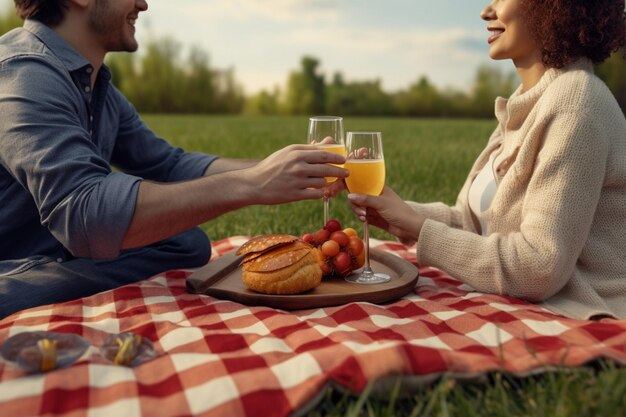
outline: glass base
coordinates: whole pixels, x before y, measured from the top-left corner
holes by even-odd
[[[381,273],[376,273],[370,270],[365,270],[360,273],[354,273],[346,277],[345,276],[345,281],[352,283],[361,284],[379,284],[388,282],[392,279],[389,275]]]

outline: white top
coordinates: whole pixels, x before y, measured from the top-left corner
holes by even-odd
[[[490,206],[497,189],[497,186],[494,174],[494,154],[492,153],[489,160],[475,178],[469,190],[469,200],[468,202],[471,210],[480,222],[482,235],[486,236],[487,225],[485,220],[483,214]]]

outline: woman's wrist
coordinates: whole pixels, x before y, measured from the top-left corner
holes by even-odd
[[[419,238],[425,219],[423,216],[419,215],[412,211],[411,212],[411,217],[407,222],[408,228],[407,233],[417,242]]]

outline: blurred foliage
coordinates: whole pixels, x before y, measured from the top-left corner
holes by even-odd
[[[0,35],[4,34],[14,28],[22,26],[22,20],[15,14],[15,10],[12,5],[8,11],[0,15]]]
[[[112,71],[114,83],[136,107],[140,112],[165,113],[239,113],[243,110],[245,99],[241,87],[236,83],[233,70],[218,70],[210,67],[208,54],[198,48],[192,48],[186,59],[181,58],[180,53],[182,49],[180,43],[168,38],[148,42],[144,49],[144,53],[140,55],[124,53],[112,53],[107,55],[106,62]]]
[[[319,74],[317,70],[319,63],[317,59],[306,56],[301,59],[302,72],[292,71],[289,75],[287,82],[287,90],[285,108],[287,114],[295,115],[302,114],[322,114],[325,110],[325,98],[326,88],[323,75]]]
[[[328,82],[319,70],[321,62],[315,57],[305,56],[301,59],[300,68],[288,74],[284,89],[277,87],[246,97],[236,79],[234,69],[215,69],[210,66],[209,54],[199,48],[192,48],[187,56],[181,56],[182,45],[168,37],[147,42],[139,54],[113,53],[108,55],[106,61],[113,73],[113,82],[124,93],[140,112],[165,113],[284,115],[337,114],[349,116],[469,117],[474,118],[493,118],[494,100],[497,96],[508,97],[519,82],[514,71],[506,73],[485,64],[477,69],[473,84],[467,91],[437,88],[426,76],[416,77],[416,81],[405,90],[390,93],[383,90],[380,80],[347,81],[343,74],[336,72]],[[596,68],[596,72],[608,85],[626,115],[626,49],[617,52]],[[0,15],[0,35],[22,24],[11,6],[8,12]]]
[[[387,94],[382,90],[380,80],[359,82],[345,83],[342,73],[336,73],[331,83],[326,87],[327,93],[326,95],[327,99],[325,103],[326,113],[335,114],[359,116],[370,115],[378,115],[380,116],[396,114],[391,96]]]
[[[604,81],[615,96],[625,115],[626,113],[626,47],[621,50],[616,52],[608,59],[600,65],[596,67],[596,72],[600,78],[604,80]]]
[[[311,57],[303,57],[300,70],[290,72],[285,92],[277,88],[271,92],[265,90],[248,98],[244,113],[255,115],[276,115],[339,114],[347,116],[384,116],[493,118],[494,100],[497,95],[508,97],[514,89],[517,81],[514,71],[505,76],[496,68],[485,66],[478,68],[473,87],[469,93],[453,89],[439,90],[424,75],[406,90],[392,93],[385,92],[382,88],[380,79],[346,82],[343,73],[336,72],[329,83],[324,80],[324,75],[317,72],[319,61]]]

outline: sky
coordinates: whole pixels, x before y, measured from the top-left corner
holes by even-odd
[[[312,56],[320,61],[320,71],[329,81],[335,72],[341,72],[346,81],[363,81],[380,80],[383,89],[389,92],[405,89],[424,75],[439,88],[451,87],[463,90],[470,89],[478,65],[489,64],[508,72],[514,69],[510,61],[494,62],[488,56],[486,23],[478,16],[489,0],[183,0],[148,0],[149,10],[140,14],[137,24],[137,37],[140,44],[150,39],[172,38],[181,44],[183,58],[191,46],[198,47],[208,54],[211,68],[233,69],[235,78],[242,86],[246,94],[254,94],[264,89],[270,91],[277,87],[284,88],[290,71],[299,70],[302,56]],[[8,5],[12,0],[1,0]]]

